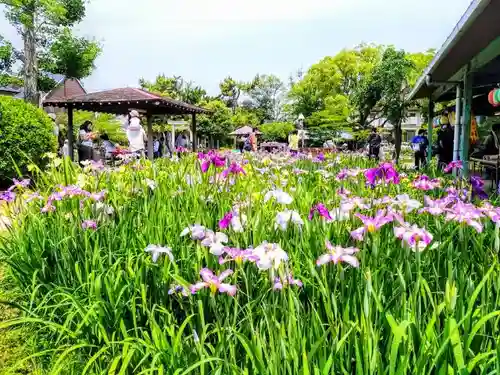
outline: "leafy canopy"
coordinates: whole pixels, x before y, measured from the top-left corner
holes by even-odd
[[[222,100],[213,100],[206,102],[202,102],[201,106],[213,112],[208,115],[198,115],[197,130],[199,134],[207,136],[220,137],[228,136],[229,133],[233,131],[233,125],[231,121],[231,111]]]
[[[95,67],[94,63],[96,59],[101,52],[101,49],[97,43],[83,38],[73,36],[71,32],[68,28],[64,28],[50,48],[47,58],[47,66],[50,72],[61,74],[69,78],[73,78],[80,79],[89,76]]]
[[[183,101],[190,104],[197,105],[206,98],[206,91],[199,86],[194,85],[192,81],[186,81],[180,76],[167,77],[166,75],[162,74],[157,76],[153,82],[148,81],[142,78],[139,81],[141,88],[156,94],[174,99]]]

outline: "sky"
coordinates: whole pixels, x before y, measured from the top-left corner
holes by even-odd
[[[89,0],[86,18],[74,28],[77,34],[94,38],[102,44],[103,52],[96,62],[96,68],[91,76],[83,81],[85,88],[90,91],[130,86],[137,87],[140,77],[153,81],[157,74],[178,75],[203,87],[212,95],[218,94],[218,84],[228,74],[237,80],[249,80],[256,74],[274,74],[285,80],[298,69],[305,70],[324,57],[334,55],[344,48],[351,48],[361,43],[391,44],[412,52],[423,51],[433,47],[439,49],[469,5],[470,0],[251,0]],[[0,34],[19,44],[20,40],[13,28],[0,15]]]

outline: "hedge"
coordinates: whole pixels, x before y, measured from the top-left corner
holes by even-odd
[[[14,177],[19,177],[18,169],[24,175],[27,171],[28,165],[32,163],[39,165],[43,164],[43,155],[48,152],[54,152],[57,148],[57,140],[53,132],[54,127],[52,121],[43,110],[21,100],[5,96],[0,96],[0,186],[4,185]]]

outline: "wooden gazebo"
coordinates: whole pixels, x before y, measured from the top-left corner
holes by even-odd
[[[58,107],[67,109],[68,119],[68,139],[70,155],[73,159],[74,142],[73,135],[73,110],[80,110],[109,113],[120,115],[127,114],[130,110],[134,109],[146,114],[147,118],[148,152],[148,158],[153,159],[153,139],[152,120],[155,115],[179,115],[192,114],[193,151],[196,151],[196,114],[207,113],[210,111],[193,105],[169,98],[156,95],[141,89],[135,88],[119,88],[110,90],[103,91],[74,96],[67,98],[49,98],[43,102],[43,107]]]

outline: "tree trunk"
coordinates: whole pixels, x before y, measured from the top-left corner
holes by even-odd
[[[24,100],[37,106],[39,105],[37,88],[38,66],[36,51],[36,39],[35,32],[32,26],[30,27],[25,26],[23,35],[24,49],[25,60],[24,69]]]
[[[401,150],[402,140],[402,135],[401,122],[397,122],[399,123],[394,127],[395,148],[395,163],[398,164],[399,162]]]

